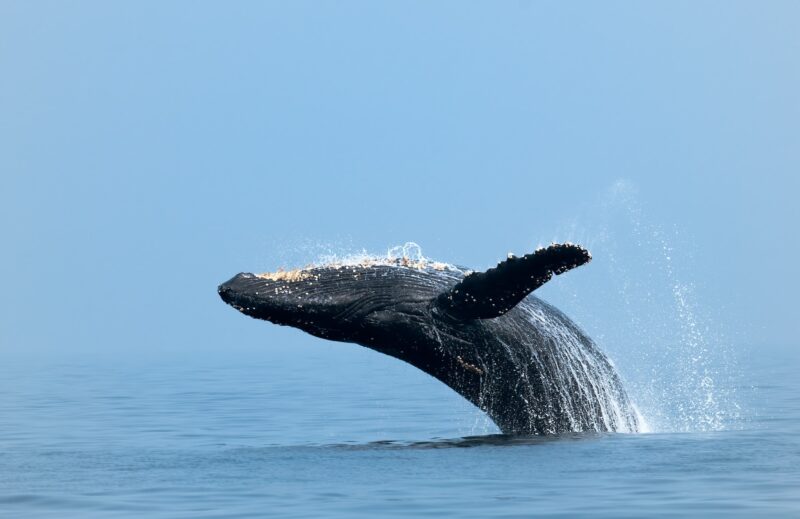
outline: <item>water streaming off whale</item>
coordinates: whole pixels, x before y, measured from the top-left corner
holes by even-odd
[[[653,219],[640,201],[636,186],[620,179],[603,192],[596,203],[575,214],[556,234],[588,244],[596,257],[591,275],[564,276],[560,283],[546,286],[546,297],[568,312],[602,347],[624,379],[626,388],[647,420],[649,428],[656,432],[678,432],[721,431],[737,425],[747,415],[739,392],[751,390],[742,380],[744,367],[734,345],[734,336],[721,325],[725,321],[724,307],[704,301],[704,281],[697,271],[697,247],[690,229],[666,227]]]

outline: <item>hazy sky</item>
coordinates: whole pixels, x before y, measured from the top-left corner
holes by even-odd
[[[523,253],[552,240],[578,239],[599,246],[595,262],[570,278],[572,294],[604,304],[597,284],[611,232],[617,261],[660,244],[659,231],[699,302],[734,342],[794,347],[798,331],[798,195],[800,191],[800,4],[796,2],[450,2],[48,2],[0,1],[0,262],[4,283],[0,303],[0,351],[14,353],[147,351],[183,354],[309,340],[295,332],[246,320],[219,302],[215,286],[240,270],[262,271],[315,259],[324,249],[385,251],[389,246],[411,240],[420,243],[426,256],[484,268],[513,251]],[[623,209],[638,212],[630,223],[616,227],[606,204],[623,190]],[[632,262],[626,268],[642,282],[653,265]]]

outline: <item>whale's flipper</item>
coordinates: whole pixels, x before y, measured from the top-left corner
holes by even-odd
[[[471,273],[451,289],[439,295],[435,301],[435,305],[453,318],[464,320],[493,318],[503,315],[516,305],[529,294],[551,279],[553,274],[560,274],[590,261],[592,257],[587,250],[577,245],[569,244],[554,244],[546,248],[540,249],[531,254],[520,257],[511,256],[496,267],[480,273]]]

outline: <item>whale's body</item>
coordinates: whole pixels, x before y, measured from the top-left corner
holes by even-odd
[[[552,276],[589,261],[590,255],[578,246],[555,245],[520,258],[512,258],[483,273],[469,273],[440,264],[399,260],[382,264],[374,262],[351,265],[331,265],[268,275],[239,274],[219,287],[221,298],[248,316],[296,327],[322,338],[356,343],[409,363],[443,382],[488,414],[505,434],[544,434],[587,431],[636,432],[641,427],[636,412],[611,363],[584,332],[556,308],[529,294]]]

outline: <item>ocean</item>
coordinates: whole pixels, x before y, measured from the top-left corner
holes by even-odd
[[[230,355],[155,355],[118,354],[0,357],[0,517],[149,517],[153,518],[336,517],[709,517],[800,517],[800,356],[786,348],[739,348],[737,387],[715,389],[737,397],[740,412],[712,429],[661,426],[646,434],[572,434],[548,437],[503,437],[484,415],[442,384],[403,363],[353,345],[309,339],[290,349],[268,344],[247,354],[233,348]]]

